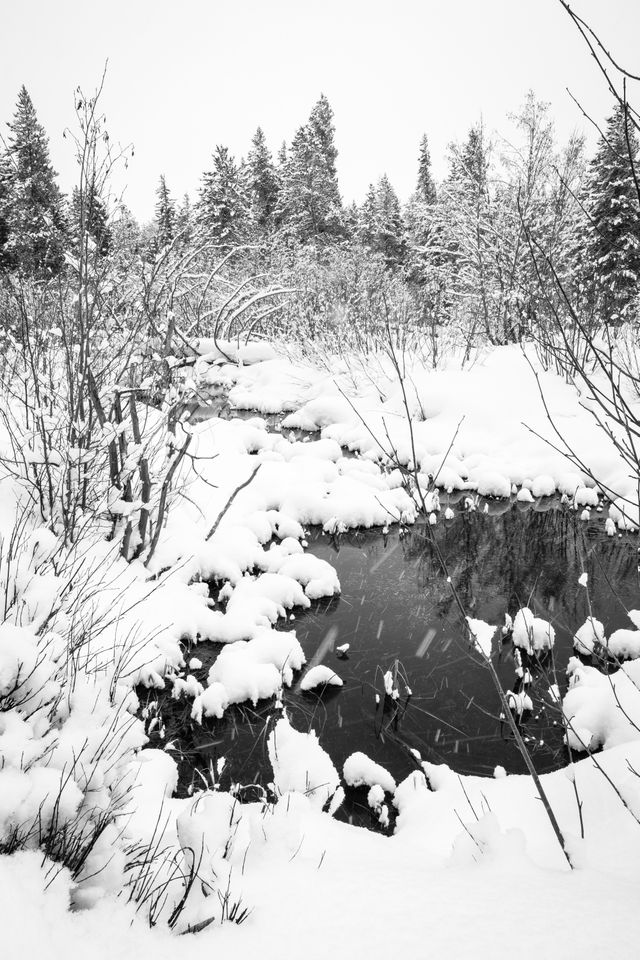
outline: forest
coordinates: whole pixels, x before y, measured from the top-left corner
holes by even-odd
[[[587,156],[584,136],[577,133],[564,145],[556,144],[550,109],[530,92],[519,110],[505,121],[506,136],[487,131],[480,122],[450,146],[447,177],[437,185],[433,179],[427,134],[416,147],[416,190],[403,206],[386,175],[368,188],[363,204],[343,205],[336,169],[336,134],[330,102],[322,95],[289,144],[283,143],[274,156],[260,127],[251,139],[246,158],[235,159],[223,144],[214,147],[210,166],[190,195],[176,200],[163,175],[159,178],[155,219],[139,225],[111,188],[112,165],[126,161],[126,152],[114,148],[99,113],[99,101],[77,93],[78,130],[69,134],[77,139],[80,179],[69,197],[64,197],[50,162],[47,139],[26,88],[22,88],[0,159],[0,256],[6,297],[22,283],[68,284],[83,243],[100,270],[140,277],[159,262],[226,259],[224,272],[239,280],[260,277],[263,286],[293,288],[296,296],[278,302],[265,328],[303,339],[327,338],[362,345],[370,332],[378,333],[389,318],[394,326],[469,343],[507,344],[532,335],[543,339],[570,302],[590,330],[605,322],[614,329],[637,315],[640,248],[635,172],[629,157],[637,157],[638,137],[629,105],[613,102],[610,117],[596,121],[600,134],[595,152]]]

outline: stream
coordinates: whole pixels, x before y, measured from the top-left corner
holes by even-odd
[[[461,774],[491,775],[498,764],[513,774],[525,769],[506,723],[500,721],[498,697],[487,669],[469,647],[456,605],[430,545],[429,534],[436,538],[466,612],[497,626],[524,604],[555,626],[556,642],[552,655],[532,667],[532,713],[523,717],[522,730],[538,770],[545,773],[567,762],[558,710],[547,690],[553,681],[566,690],[565,667],[573,653],[571,637],[591,612],[604,623],[606,633],[630,624],[624,609],[638,606],[637,538],[605,536],[603,512],[593,511],[589,522],[553,497],[526,504],[509,501],[480,501],[477,509],[468,510],[463,495],[442,501],[455,512],[451,520],[440,519],[428,532],[421,522],[405,530],[358,530],[332,537],[315,528],[308,535],[308,551],[332,563],[343,586],[339,597],[319,600],[277,629],[295,629],[310,664],[325,663],[341,677],[345,685],[301,692],[297,676],[283,701],[295,729],[314,729],[340,772],[347,755],[360,750],[387,768],[398,781],[417,768],[412,749],[425,760],[445,762]],[[272,776],[265,743],[272,723],[279,715],[272,701],[230,708],[221,721],[206,720],[201,727],[190,720],[190,702],[173,702],[168,691],[139,691],[143,702],[162,712],[165,743],[170,741],[179,767],[180,793],[217,782],[225,790],[235,783],[266,785]],[[505,690],[518,689],[513,644],[497,630],[491,655]],[[195,674],[203,683],[220,647],[203,642],[189,652],[203,662]],[[342,816],[360,822],[370,820],[364,797],[354,790]],[[389,670],[396,680],[398,700],[385,696],[384,675]],[[584,569],[588,574],[588,591],[577,582]],[[336,648],[349,643],[348,653],[340,654]],[[154,734],[150,746],[162,746]]]

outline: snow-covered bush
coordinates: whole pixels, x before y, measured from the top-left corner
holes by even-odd
[[[92,637],[88,630],[80,637],[72,625],[78,620],[84,597],[73,587],[74,560],[50,532],[27,522],[0,533],[3,561],[0,567],[0,591],[5,601],[0,631],[0,849],[3,853],[39,849],[60,868],[67,868],[74,883],[73,898],[76,905],[90,905],[104,890],[119,891],[123,881],[125,861],[115,825],[128,791],[127,772],[130,761],[146,740],[141,722],[135,716],[138,701],[128,685],[121,684],[116,661],[90,666]],[[93,619],[93,632],[100,633],[101,620]]]

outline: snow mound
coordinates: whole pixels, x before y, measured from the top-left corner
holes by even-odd
[[[551,624],[544,620],[534,616],[530,609],[526,607],[520,609],[513,620],[513,641],[514,645],[523,649],[530,654],[543,651],[552,648],[555,642],[555,631]]]
[[[372,787],[379,785],[385,792],[394,793],[396,789],[396,784],[394,779],[386,769],[372,760],[365,754],[361,752],[355,752],[348,757],[343,766],[343,776],[345,781],[349,786],[356,787],[365,786]]]
[[[640,657],[640,631],[622,628],[613,632],[610,637],[607,644],[607,649],[610,655],[619,659],[635,659]]]
[[[492,644],[493,638],[497,628],[488,624],[484,621],[467,617],[467,621],[474,645],[487,658],[491,658]]]
[[[310,668],[300,682],[300,689],[304,691],[310,691],[322,685],[343,686],[343,681],[335,672],[325,665],[320,664]]]
[[[573,638],[573,646],[579,653],[586,654],[593,654],[596,644],[605,644],[605,634],[603,624],[598,620],[589,616],[584,624],[577,630]]]
[[[274,783],[277,793],[282,795],[291,792],[304,794],[314,806],[321,809],[330,801],[340,785],[339,776],[329,756],[322,748],[314,731],[304,733],[294,730],[287,718],[278,721],[268,739],[268,753],[274,776]]]
[[[570,686],[563,700],[562,707],[567,726],[566,741],[572,749],[580,751],[610,748],[640,738],[640,660],[634,660],[624,664],[616,673],[607,675],[592,667],[583,665],[576,657],[570,659],[567,671]]]

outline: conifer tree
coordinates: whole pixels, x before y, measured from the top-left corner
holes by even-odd
[[[466,236],[475,236],[474,245],[483,245],[487,235],[490,199],[488,187],[489,152],[482,124],[478,124],[470,129],[466,139],[462,144],[454,144],[451,149],[449,176],[446,181],[445,202],[442,207],[443,246],[447,248],[449,257],[456,261],[463,250],[469,251],[470,247],[466,240]]]
[[[494,196],[489,189],[490,149],[481,123],[472,128],[463,143],[452,145],[449,174],[440,191],[440,201],[437,205],[436,233],[440,272],[451,278],[451,285],[447,295],[448,307],[454,304],[463,324],[483,330],[488,339],[495,343],[494,328],[503,325],[500,295],[500,278],[506,271],[499,269],[496,278],[496,265],[499,258],[496,252],[496,241],[500,234],[500,225],[494,221],[502,208],[500,204],[493,205]]]
[[[8,219],[9,213],[8,207],[10,200],[10,169],[7,157],[2,153],[0,156],[0,269],[5,269],[9,267],[10,263],[10,259],[7,248],[7,243],[9,235]]]
[[[323,93],[312,109],[310,115],[308,125],[311,140],[324,168],[327,193],[340,205],[340,199],[337,181],[336,162],[338,152],[334,142],[335,134],[332,109],[326,97]]]
[[[383,255],[388,266],[393,267],[399,266],[403,261],[406,247],[405,226],[398,197],[386,174],[380,179],[376,193],[378,228],[377,249]]]
[[[70,230],[75,250],[85,237],[90,238],[100,255],[104,256],[110,251],[112,239],[111,232],[108,222],[108,214],[105,203],[101,198],[94,182],[86,184],[83,194],[76,186],[72,192],[70,218]]]
[[[437,193],[431,170],[431,163],[427,137],[425,134],[419,145],[417,187],[406,206],[405,217],[407,244],[405,263],[408,279],[412,282],[419,284],[425,283],[430,267],[434,266],[434,251],[438,229],[437,222]]]
[[[357,203],[353,202],[344,208],[343,219],[343,224],[346,236],[350,239],[353,239],[357,237],[359,228],[359,211]]]
[[[437,197],[435,183],[432,176],[430,155],[426,133],[421,140],[419,150],[418,171],[417,186],[416,193],[419,200],[429,205],[435,203]]]
[[[360,242],[368,248],[373,249],[376,240],[377,228],[377,220],[376,213],[377,209],[376,194],[376,189],[374,184],[370,184],[367,191],[364,201],[359,210],[357,235]]]
[[[301,242],[335,239],[343,234],[342,204],[339,191],[335,164],[337,155],[334,139],[333,112],[324,94],[312,109],[308,123],[298,129],[294,137],[283,169],[282,208],[288,231]]]
[[[251,142],[252,146],[247,158],[246,168],[247,176],[247,187],[249,195],[250,213],[253,224],[263,233],[267,232],[274,224],[275,213],[278,205],[279,183],[278,175],[262,129],[259,126]]]
[[[482,122],[471,128],[462,146],[454,145],[451,159],[450,182],[465,185],[472,188],[475,193],[480,194],[486,192],[488,169],[488,152]]]
[[[194,219],[193,212],[189,195],[185,192],[182,203],[176,211],[175,220],[175,229],[176,235],[180,237],[180,242],[184,244],[188,244],[192,238],[194,230]]]
[[[622,105],[617,105],[607,122],[604,138],[589,166],[585,205],[590,221],[586,228],[587,250],[595,281],[595,295],[600,315],[606,322],[620,323],[632,314],[634,302],[640,289],[640,200],[634,180],[634,164],[637,173],[640,168],[640,159],[636,132]]]
[[[406,246],[405,227],[398,198],[387,176],[383,175],[375,187],[370,186],[361,210],[358,234],[361,242],[373,252],[381,254],[389,267],[396,268],[403,262]]]
[[[112,247],[113,257],[121,262],[126,263],[141,252],[145,253],[141,228],[131,212],[124,204],[119,204],[114,211],[110,223],[110,230],[112,241]]]
[[[167,186],[165,176],[161,174],[156,194],[157,199],[155,211],[156,215],[157,242],[158,248],[162,249],[172,242],[176,234],[176,218],[175,203]]]
[[[288,157],[288,150],[287,146],[286,141],[283,141],[278,151],[277,158],[277,166],[281,176],[286,164]]]
[[[47,136],[37,117],[35,109],[24,85],[20,91],[13,121],[9,125],[10,133],[7,152],[9,172],[8,198],[5,204],[8,237],[5,248],[15,266],[30,274],[48,274],[61,268],[63,260],[65,233],[64,201],[55,179],[56,175],[50,162]]]
[[[246,230],[247,202],[243,187],[241,172],[226,146],[218,145],[214,150],[212,170],[203,175],[198,210],[200,222],[214,240],[221,245],[233,245],[241,241]]]

